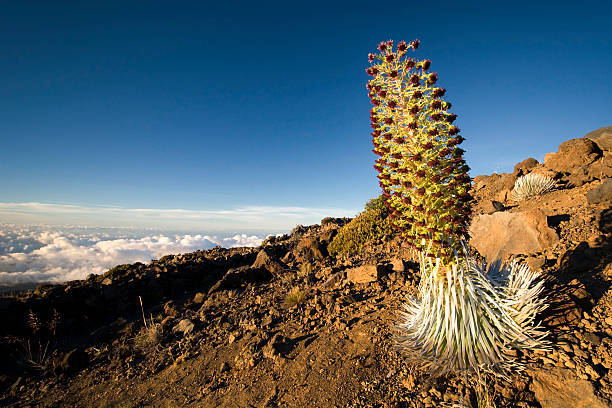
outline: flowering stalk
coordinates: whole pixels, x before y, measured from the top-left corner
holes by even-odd
[[[467,173],[469,169],[463,158],[464,150],[458,147],[464,140],[459,134],[459,128],[453,124],[457,116],[449,111],[451,104],[443,99],[445,89],[435,86],[439,75],[429,72],[431,61],[408,58],[407,51],[418,48],[420,42],[416,40],[411,43],[400,42],[395,49],[392,41],[380,42],[377,54],[368,54],[372,65],[365,71],[373,78],[366,84],[373,107],[370,114],[375,155],[379,156],[375,165],[394,227],[400,232],[406,244],[418,251],[421,268],[420,298],[405,303],[399,325],[398,348],[412,359],[423,363],[434,372],[449,372],[478,373],[484,370],[504,375],[510,368],[520,367],[510,358],[509,348],[543,348],[545,334],[535,323],[535,315],[546,306],[539,296],[543,286],[526,265],[495,263],[489,266],[477,263],[468,253],[462,237],[466,233],[470,212],[470,178]]]
[[[451,104],[443,99],[446,90],[435,86],[439,75],[429,72],[431,61],[425,60],[418,61],[407,57],[408,49],[417,49],[420,41],[416,40],[411,43],[400,42],[394,51],[392,40],[379,44],[380,53],[368,57],[374,64],[365,71],[373,77],[367,85],[373,106],[371,116],[374,153],[380,156],[374,167],[379,173],[380,185],[386,198],[394,226],[399,230],[407,245],[422,251],[427,244],[432,246],[429,257],[440,257],[445,264],[454,262],[453,253],[461,248],[460,241],[454,238],[465,234],[470,210],[470,178],[467,173],[469,169],[463,158],[463,150],[458,147],[464,140],[459,134],[459,128],[453,124],[457,116],[449,112]]]

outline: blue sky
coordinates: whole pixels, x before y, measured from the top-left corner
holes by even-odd
[[[540,160],[562,142],[611,123],[612,7],[608,1],[554,2],[403,2],[317,1],[300,2],[106,1],[0,1],[0,222],[139,226],[173,228],[192,226],[203,229],[290,229],[292,225],[318,222],[323,214],[352,216],[369,199],[379,194],[369,131],[369,102],[365,88],[367,57],[381,40],[422,40],[417,58],[430,58],[456,114],[472,176],[510,170],[515,163],[530,156]]]

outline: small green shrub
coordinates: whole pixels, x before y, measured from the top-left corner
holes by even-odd
[[[334,218],[332,217],[326,217],[321,220],[321,226],[323,226],[334,222]]]
[[[388,212],[384,204],[380,205],[370,205],[370,203],[380,200],[380,196],[378,199],[370,200],[366,206],[366,210],[360,214],[345,226],[341,228],[328,247],[328,251],[333,255],[352,254],[360,253],[366,243],[379,240],[386,235],[396,235],[388,217]]]
[[[99,277],[99,280],[102,280],[108,277],[112,278],[113,277],[118,275],[123,272],[125,272],[130,269],[130,267],[133,265],[129,264],[122,264],[116,266],[109,270]]]
[[[369,200],[365,205],[365,210],[367,211],[372,210],[381,209],[385,211],[388,211],[387,207],[385,204],[386,198],[382,195],[381,195],[377,197]]]

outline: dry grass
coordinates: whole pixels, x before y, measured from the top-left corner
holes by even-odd
[[[294,287],[291,291],[288,292],[285,298],[285,303],[286,305],[291,307],[302,303],[307,299],[307,293],[303,290],[298,287]]]
[[[160,344],[163,339],[163,333],[161,323],[156,323],[151,315],[148,321],[145,316],[142,302],[142,298],[139,296],[140,303],[144,326],[140,331],[138,335],[135,337],[134,342],[137,347],[142,350],[145,351],[151,348],[156,348]]]

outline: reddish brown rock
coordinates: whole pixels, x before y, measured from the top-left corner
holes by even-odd
[[[378,265],[364,265],[359,267],[351,268],[346,270],[346,279],[354,283],[363,283],[374,282],[379,279],[382,268]]]
[[[555,367],[532,372],[533,380],[531,387],[536,399],[543,408],[606,408],[610,406],[596,396],[592,383],[586,380],[579,379],[569,370]]]
[[[528,158],[515,165],[514,168],[513,175],[517,177],[527,174],[532,168],[536,167],[539,163],[536,159],[532,158]]]
[[[589,139],[596,143],[601,150],[608,151],[612,151],[612,125],[607,127],[603,127],[589,133],[585,135],[585,138]]]
[[[473,220],[470,229],[471,244],[477,249],[479,253],[490,261],[498,259],[506,259],[509,255],[526,254],[542,251],[558,241],[558,237],[555,231],[548,227],[546,216],[539,210],[535,209],[525,212],[516,213],[504,212],[498,212],[490,215],[486,214],[476,216]]]
[[[595,143],[589,139],[581,138],[566,141],[560,145],[557,153],[549,153],[545,155],[544,163],[546,167],[558,172],[566,173],[570,173],[575,169],[592,163],[601,156],[601,151]]]
[[[284,264],[273,255],[266,248],[262,248],[259,252],[254,263],[253,263],[251,267],[256,269],[261,268],[266,270],[276,277],[282,274],[288,268]]]

